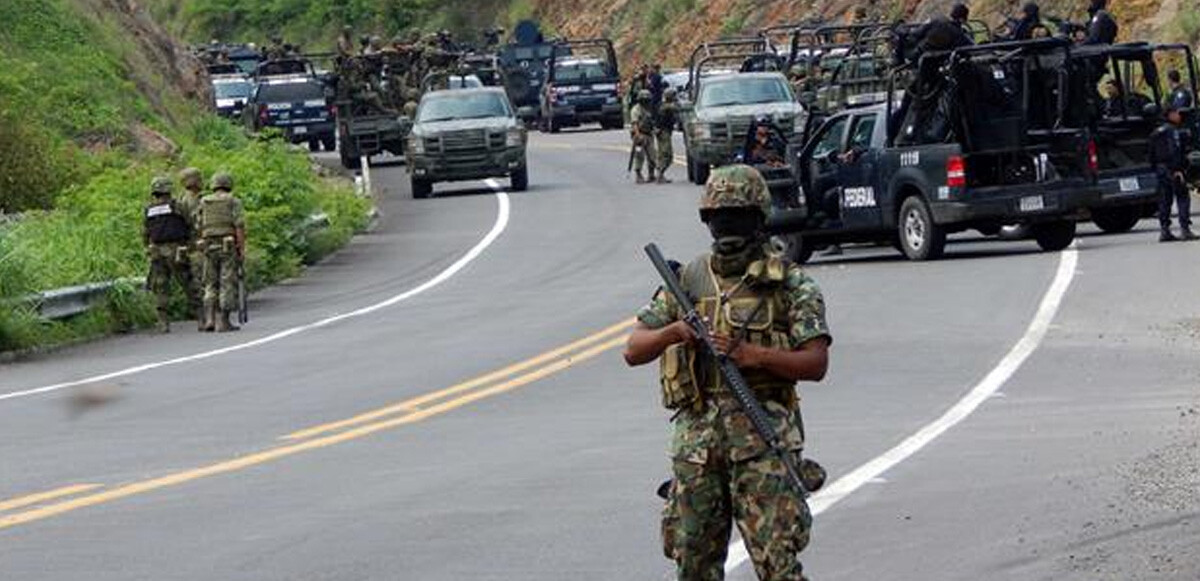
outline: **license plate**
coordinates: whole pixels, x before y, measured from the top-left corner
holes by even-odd
[[[296,134],[306,134],[307,132],[307,127],[303,126],[298,126],[293,128],[293,133]]]
[[[1043,196],[1028,196],[1021,198],[1019,206],[1021,212],[1030,212],[1043,210],[1045,207]]]
[[[1120,192],[1135,192],[1141,189],[1138,177],[1131,177],[1129,178],[1122,178],[1119,180]]]

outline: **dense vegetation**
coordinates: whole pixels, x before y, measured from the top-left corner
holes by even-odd
[[[367,204],[342,184],[317,178],[306,155],[277,140],[248,138],[238,127],[205,113],[166,80],[166,62],[147,63],[148,56],[114,20],[98,18],[83,5],[89,0],[5,0],[0,6],[0,106],[0,211],[22,213],[0,221],[0,352],[139,327],[153,320],[147,295],[132,287],[110,294],[107,307],[59,324],[40,321],[20,298],[41,290],[145,274],[146,264],[140,236],[140,210],[147,200],[151,176],[194,165],[208,175],[220,170],[232,172],[246,207],[249,232],[248,269],[252,287],[295,275],[301,267],[344,243],[364,224]],[[307,237],[300,225],[317,211],[329,214],[332,227]]]

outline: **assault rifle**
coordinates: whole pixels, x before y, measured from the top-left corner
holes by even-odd
[[[237,270],[236,274],[237,278],[238,308],[238,316],[239,324],[243,325],[249,322],[248,301],[248,295],[246,287],[244,261],[240,260],[237,263]]]
[[[802,498],[807,498],[809,492],[801,478],[796,457],[784,447],[777,435],[765,410],[755,396],[735,364],[727,355],[719,353],[707,325],[691,300],[683,290],[675,272],[668,264],[656,244],[650,243],[644,250],[665,284],[665,288],[673,297],[684,314],[682,320],[693,329],[703,350],[713,357],[718,364],[722,379],[750,421],[755,431],[785,467],[788,479]]]

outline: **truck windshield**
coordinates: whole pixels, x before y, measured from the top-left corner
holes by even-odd
[[[461,93],[440,95],[432,94],[421,103],[417,116],[418,122],[432,122],[464,119],[511,116],[511,110],[503,95],[495,92],[465,94]]]
[[[322,86],[314,82],[302,82],[298,83],[273,83],[261,84],[259,90],[258,101],[264,103],[297,102],[315,100],[323,100],[325,96]]]
[[[702,84],[698,103],[698,107],[717,107],[734,105],[755,104],[794,101],[790,90],[781,78],[743,78],[736,75],[726,78],[707,81]]]
[[[244,98],[249,95],[252,86],[247,82],[222,82],[213,84],[215,97],[219,99],[229,99]]]
[[[589,62],[576,62],[560,63],[556,66],[554,74],[557,82],[571,82],[604,79],[610,77],[603,63],[596,61]]]

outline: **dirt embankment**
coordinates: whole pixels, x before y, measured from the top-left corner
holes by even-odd
[[[754,32],[764,27],[815,18],[831,21],[846,21],[855,8],[872,4],[870,0],[534,0],[535,14],[558,34],[574,38],[605,36],[613,39],[625,65],[659,60],[670,66],[682,66],[696,43],[705,40]],[[1123,39],[1165,40],[1180,41],[1188,32],[1173,24],[1175,17],[1190,0],[1124,0],[1113,10],[1121,25]],[[876,9],[883,14],[914,21],[948,10],[952,0],[878,0]],[[1022,0],[967,0],[975,16],[994,26],[1019,9]],[[1043,14],[1061,16],[1077,21],[1085,20],[1087,0],[1041,0]]]

